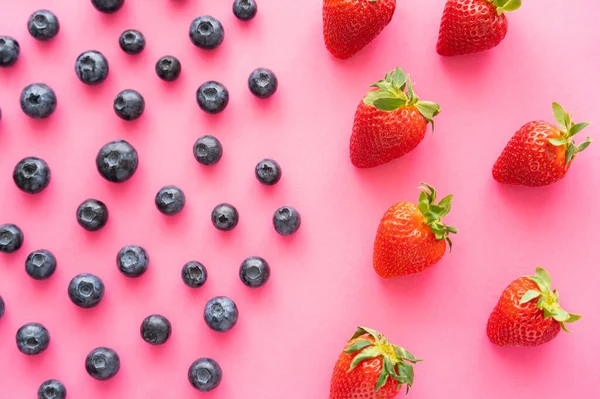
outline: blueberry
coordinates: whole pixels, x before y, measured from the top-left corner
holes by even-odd
[[[186,263],[182,269],[182,278],[184,283],[188,286],[192,288],[198,288],[204,285],[207,279],[207,271],[204,265],[196,261],[191,261]]]
[[[226,332],[232,329],[238,321],[238,310],[235,303],[228,297],[221,296],[219,297],[215,297],[207,302],[204,312],[204,319],[208,326],[213,330],[219,332]]]
[[[224,30],[222,24],[216,19],[210,16],[200,16],[191,23],[189,32],[189,36],[194,45],[201,48],[209,50],[217,48],[224,41]]]
[[[210,166],[214,165],[219,162],[223,154],[223,150],[222,146],[220,142],[217,138],[213,136],[208,135],[199,138],[195,143],[193,148],[195,159],[201,164],[206,166]]]
[[[253,19],[256,15],[257,11],[257,4],[255,0],[235,0],[233,4],[233,11],[235,16],[239,19],[245,21]]]
[[[263,286],[268,280],[270,276],[270,266],[262,257],[249,257],[240,265],[239,275],[241,280],[247,287],[256,288]]]
[[[249,77],[248,82],[248,86],[250,90],[256,97],[264,99],[272,96],[277,91],[278,85],[278,81],[276,75],[270,69],[262,68],[258,68],[253,71]]]
[[[9,67],[15,64],[19,58],[20,52],[20,48],[19,44],[17,40],[10,36],[0,36],[0,67]]]
[[[294,208],[285,206],[278,209],[274,214],[273,218],[273,222],[275,229],[280,235],[287,236],[294,234],[301,226],[301,218],[299,212]]]
[[[24,192],[31,194],[36,194],[41,192],[49,185],[51,178],[51,172],[47,163],[42,159],[34,157],[29,157],[21,160],[15,167],[13,173],[13,179],[18,188]]]
[[[220,384],[222,377],[222,371],[219,365],[215,360],[208,358],[200,358],[191,365],[188,371],[188,379],[191,385],[196,389],[202,392],[208,392],[213,390]]]
[[[132,177],[137,169],[138,165],[138,156],[137,152],[133,146],[124,140],[117,140],[108,143],[101,148],[96,158],[96,165],[99,172],[106,180],[116,183],[121,183],[126,181]]]
[[[213,225],[219,230],[225,231],[229,231],[233,229],[237,226],[239,219],[239,215],[237,209],[233,205],[226,203],[218,205],[213,209],[211,217]]]
[[[127,89],[119,93],[116,97],[114,101],[113,107],[116,114],[118,116],[122,119],[128,121],[132,121],[138,119],[143,113],[145,109],[145,101],[142,95],[138,91]]]
[[[67,396],[67,392],[66,388],[63,383],[55,379],[51,379],[46,381],[41,384],[38,390],[37,395],[38,399],[65,399]]]
[[[55,272],[57,265],[57,260],[53,253],[47,250],[43,249],[30,253],[25,262],[25,269],[27,274],[34,279],[39,280],[45,280],[51,277]]]
[[[19,328],[16,335],[16,341],[19,351],[26,355],[38,355],[48,348],[50,341],[50,335],[47,329],[42,325],[38,323],[28,323]]]
[[[180,61],[176,58],[172,56],[162,56],[157,62],[155,66],[155,71],[159,78],[163,80],[168,82],[177,80],[180,76],[182,67]]]
[[[162,345],[169,339],[172,329],[171,324],[168,319],[161,315],[155,315],[148,316],[141,324],[140,331],[142,338],[148,343],[154,345]]]
[[[119,269],[126,277],[135,278],[139,277],[145,273],[149,265],[149,257],[144,248],[136,245],[129,245],[122,248],[117,255],[117,265]]]
[[[282,173],[280,166],[276,161],[269,159],[264,159],[257,164],[255,170],[255,175],[259,182],[263,184],[268,186],[272,186],[276,184],[280,181]]]
[[[91,0],[94,7],[99,11],[107,14],[114,13],[120,9],[124,5],[125,0]]]
[[[109,71],[109,66],[107,60],[102,53],[94,50],[90,50],[79,55],[75,65],[75,70],[78,77],[82,82],[88,85],[96,85],[102,83],[107,78]]]
[[[0,227],[0,252],[5,253],[12,253],[20,249],[23,243],[24,239],[23,233],[19,227],[13,224],[2,224]]]
[[[140,31],[131,29],[123,32],[120,36],[119,40],[119,44],[122,50],[126,53],[131,55],[135,55],[141,53],[144,49],[146,45],[146,41],[144,35]]]
[[[201,85],[196,92],[196,97],[199,107],[204,111],[211,114],[216,114],[222,112],[227,107],[229,100],[229,93],[226,87],[221,83],[214,81],[210,81]]]
[[[30,15],[28,22],[28,29],[30,34],[36,39],[42,41],[46,41],[52,39],[58,34],[60,27],[58,19],[50,10],[39,10]]]
[[[98,347],[90,352],[86,357],[85,366],[87,373],[94,379],[102,381],[107,380],[115,376],[120,371],[120,359],[117,353],[112,349],[104,347]]]
[[[44,119],[53,114],[56,109],[57,103],[57,98],[55,93],[48,85],[41,83],[36,83],[25,87],[21,93],[20,100],[20,105],[23,112],[30,117],[36,119]]]
[[[79,274],[72,279],[68,287],[68,293],[69,297],[74,304],[82,308],[92,308],[98,305],[103,298],[105,289],[103,281],[98,277],[94,275],[85,273],[87,274]]]
[[[77,221],[81,227],[89,231],[97,231],[103,228],[107,223],[109,215],[107,207],[103,202],[93,199],[88,199],[81,203],[78,208],[76,214]]]
[[[4,316],[5,310],[5,303],[1,295],[0,298],[0,319]]]
[[[155,204],[158,210],[162,213],[169,216],[177,214],[182,211],[185,205],[186,199],[185,195],[181,189],[175,186],[168,186],[162,187],[156,195],[155,200]]]

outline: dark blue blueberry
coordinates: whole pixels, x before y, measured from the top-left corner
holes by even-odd
[[[200,358],[191,365],[188,371],[188,380],[193,387],[199,391],[204,392],[209,392],[216,388],[220,383],[222,379],[222,371],[219,365],[215,360],[208,358]]]
[[[60,27],[58,19],[50,10],[39,10],[30,15],[28,22],[28,29],[30,34],[36,39],[42,41],[46,41],[52,39],[58,34]]]
[[[199,138],[195,143],[193,149],[196,160],[201,164],[206,166],[210,166],[214,165],[219,162],[222,157],[223,153],[223,149],[221,143],[217,138],[213,136],[208,135]]]
[[[21,93],[20,100],[20,105],[23,112],[30,117],[36,119],[43,119],[48,117],[53,114],[56,109],[57,103],[57,98],[55,93],[47,84],[37,83],[25,87]]]
[[[94,7],[100,12],[108,14],[113,13],[119,10],[124,4],[125,0],[91,0]]]
[[[275,229],[280,235],[287,236],[294,234],[301,226],[301,216],[295,208],[291,207],[284,206],[275,211],[273,218],[273,222]]]
[[[141,337],[148,343],[154,345],[162,345],[169,339],[172,329],[171,324],[167,318],[161,315],[155,315],[148,316],[142,323],[140,329]]]
[[[20,249],[23,243],[24,239],[23,233],[19,227],[13,224],[2,224],[0,227],[0,252],[7,253],[12,253]]]
[[[138,119],[143,113],[145,109],[145,101],[142,95],[135,90],[127,89],[119,93],[115,98],[113,107],[116,114],[118,116],[123,120],[130,121]]]
[[[34,279],[39,280],[45,280],[51,277],[55,272],[57,265],[57,260],[53,253],[47,250],[43,249],[30,253],[25,262],[25,269],[27,274]]]
[[[222,112],[227,107],[229,100],[229,93],[226,87],[221,83],[214,81],[210,81],[201,85],[198,89],[196,95],[197,102],[200,108],[204,111],[211,114],[216,114]]]
[[[256,97],[264,99],[270,97],[277,91],[278,85],[278,81],[276,76],[271,70],[264,68],[258,68],[253,71],[249,77],[248,82],[248,86],[250,90]]]
[[[178,214],[182,211],[185,205],[186,199],[185,195],[181,189],[175,186],[168,186],[162,187],[156,195],[155,200],[155,204],[158,210],[162,213],[169,216]]]
[[[239,221],[239,215],[237,209],[232,205],[227,203],[223,203],[218,205],[213,209],[211,217],[213,225],[219,230],[225,231],[229,231],[235,228]]]
[[[252,288],[262,287],[268,280],[270,276],[270,266],[262,257],[249,257],[241,264],[239,272],[240,278],[245,285]]]
[[[144,49],[146,45],[146,41],[144,35],[140,31],[131,29],[123,32],[119,39],[119,44],[122,50],[128,54],[135,55],[141,53]]]
[[[189,32],[189,36],[194,45],[201,48],[211,50],[217,48],[224,41],[224,30],[222,24],[216,19],[210,16],[200,16],[191,23]]]
[[[19,351],[26,355],[36,355],[41,353],[48,348],[50,341],[50,335],[47,329],[42,325],[38,323],[28,323],[19,328],[16,335],[16,341]]]
[[[239,19],[245,21],[253,19],[257,13],[257,4],[255,0],[235,0],[233,4],[233,11],[235,16]]]
[[[20,53],[20,47],[18,42],[13,37],[9,36],[0,36],[0,67],[8,67],[14,65],[17,61],[19,57]]]
[[[94,50],[90,50],[79,55],[75,65],[75,70],[78,77],[82,82],[88,85],[96,85],[102,83],[107,78],[109,71],[109,66],[107,60],[102,53]]]
[[[108,220],[109,214],[107,206],[101,201],[93,199],[88,199],[81,203],[78,208],[76,214],[77,221],[81,227],[89,231],[97,231],[103,228],[106,224]]]
[[[122,248],[117,255],[117,265],[119,269],[126,277],[135,278],[139,277],[145,273],[149,265],[149,257],[144,248],[136,245],[129,245]]]
[[[39,387],[37,395],[38,399],[66,399],[67,395],[67,390],[63,383],[55,379],[51,379],[44,382]]]
[[[5,311],[5,303],[1,295],[0,297],[0,317],[1,319],[4,315]]]
[[[137,169],[138,165],[138,156],[137,152],[133,146],[124,140],[116,140],[108,143],[102,147],[97,156],[96,161],[96,165],[99,172],[106,180],[116,183],[121,183],[126,181],[131,178]]]
[[[49,184],[51,180],[51,172],[47,163],[42,159],[34,157],[29,157],[21,160],[15,167],[13,173],[13,179],[18,188],[24,192],[31,194],[37,194],[44,190]]]
[[[188,286],[192,288],[198,288],[204,285],[206,281],[208,276],[207,271],[204,265],[196,261],[191,261],[186,263],[182,269],[182,278],[184,283]]]
[[[85,366],[87,373],[94,379],[102,381],[107,380],[115,376],[120,371],[120,359],[117,353],[112,349],[104,347],[100,347],[91,351],[86,357]]]
[[[238,321],[238,310],[236,305],[229,297],[219,296],[208,301],[204,311],[204,319],[208,326],[213,330],[219,332],[226,332],[232,329]]]
[[[155,71],[159,78],[163,80],[168,82],[177,80],[181,73],[181,69],[182,69],[180,61],[176,58],[172,56],[165,56],[160,58],[157,62],[155,66]]]
[[[276,184],[280,181],[282,174],[281,168],[279,164],[275,161],[270,159],[264,159],[257,164],[255,170],[255,175],[259,182],[263,184],[268,186],[272,186]]]
[[[85,273],[87,274],[79,274],[72,279],[68,287],[68,293],[69,297],[74,304],[82,308],[92,308],[98,305],[103,298],[105,289],[103,281],[98,277],[94,275]]]

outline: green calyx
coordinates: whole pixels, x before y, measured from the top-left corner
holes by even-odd
[[[418,209],[422,213],[425,222],[431,229],[437,240],[445,240],[448,242],[451,252],[452,248],[452,242],[448,234],[456,234],[458,230],[454,227],[448,226],[442,223],[441,219],[447,215],[451,209],[451,203],[453,196],[449,195],[445,197],[437,204],[435,204],[436,198],[436,190],[431,186],[425,183],[420,184],[421,193],[419,198]]]
[[[427,101],[420,101],[414,90],[410,77],[401,68],[397,68],[393,71],[387,73],[384,80],[381,80],[370,86],[380,89],[371,91],[364,97],[363,102],[368,105],[373,106],[382,111],[393,111],[402,107],[415,106],[425,119],[434,126],[433,118],[440,113],[441,109],[440,105]]]
[[[521,0],[488,0],[488,1],[496,6],[498,15],[502,15],[504,12],[508,12],[516,10],[520,8],[521,6]]]
[[[400,389],[402,385],[406,385],[406,393],[408,393],[414,381],[414,373],[412,364],[422,361],[403,348],[392,344],[388,341],[386,337],[374,330],[363,327],[358,327],[356,332],[352,337],[350,341],[360,338],[351,344],[347,346],[344,352],[348,354],[352,354],[357,353],[352,362],[350,367],[349,372],[356,368],[363,361],[380,357],[382,358],[382,369],[375,387],[375,393],[388,382],[390,377],[397,382],[397,389]],[[366,339],[365,335],[371,337],[373,341]]]
[[[564,323],[572,323],[582,318],[582,315],[572,314],[567,312],[560,307],[559,300],[559,295],[557,290],[551,290],[551,286],[552,282],[549,273],[541,267],[537,267],[535,276],[527,276],[527,278],[534,282],[538,286],[539,290],[530,290],[526,292],[520,300],[520,305],[537,299],[537,307],[544,311],[544,318],[552,318],[560,323],[561,327],[565,332],[569,332]]]
[[[561,137],[549,139],[550,143],[555,146],[566,146],[566,160],[565,167],[568,167],[578,153],[583,151],[591,144],[592,140],[589,136],[583,143],[576,145],[573,140],[573,137],[588,126],[590,122],[584,122],[576,124],[571,120],[571,115],[566,112],[565,111],[562,106],[555,102],[552,105],[554,114],[557,122],[561,128]]]

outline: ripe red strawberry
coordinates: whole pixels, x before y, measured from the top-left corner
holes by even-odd
[[[350,144],[350,157],[353,165],[359,168],[371,168],[391,161],[402,156],[415,149],[425,136],[428,122],[433,125],[433,119],[441,110],[438,104],[426,101],[420,101],[415,92],[409,78],[400,67],[393,71],[386,74],[385,79],[373,84],[374,89],[366,95],[359,105],[355,114],[352,134]]]
[[[326,47],[336,58],[346,59],[351,57],[375,39],[390,22],[394,13],[396,5],[396,0],[323,0],[323,28]]]
[[[437,46],[437,53],[444,56],[453,56],[480,52],[496,47],[505,38],[508,28],[508,21],[504,13],[518,9],[521,5],[521,0],[448,0],[443,13]]]
[[[588,122],[574,124],[570,117],[559,104],[553,102],[553,110],[560,129],[548,123],[541,121],[530,122],[523,126],[511,139],[493,167],[493,178],[501,183],[534,187],[550,185],[562,179],[568,171],[575,156],[589,146],[592,140],[588,137],[586,141],[577,146],[573,143],[573,136],[588,126]]]
[[[449,237],[449,233],[458,233],[454,227],[444,225],[440,220],[448,214],[451,208],[452,195],[448,195],[435,205],[436,191],[430,186],[423,183],[418,205],[412,203],[402,202],[391,207],[384,215],[380,223],[375,240],[373,260],[374,268],[378,275],[384,278],[389,278],[421,272],[434,265],[442,258],[446,250],[446,241],[450,246],[451,250],[452,243]]]
[[[551,278],[547,271],[538,266],[535,276],[522,277],[512,282],[504,291],[499,301],[488,320],[487,329],[487,335],[492,343],[502,346],[532,347],[544,344],[555,338],[559,333],[561,328],[568,333],[565,323],[571,323],[579,320],[582,316],[565,312],[559,305],[559,296],[557,290],[551,290]]]
[[[407,394],[414,381],[413,364],[421,361],[403,348],[392,344],[381,334],[376,331],[359,326],[356,332],[340,355],[334,369],[331,381],[329,399],[392,399],[400,392],[402,385],[406,385]]]

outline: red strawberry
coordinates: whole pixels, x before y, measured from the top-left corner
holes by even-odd
[[[443,13],[437,46],[437,53],[444,56],[453,56],[480,52],[496,47],[505,38],[508,28],[508,21],[504,13],[518,9],[521,5],[521,0],[448,0]]]
[[[353,165],[359,168],[371,168],[391,161],[402,156],[415,149],[425,136],[428,122],[433,125],[433,119],[440,111],[440,106],[432,102],[420,101],[415,92],[409,78],[400,67],[393,71],[386,74],[385,79],[373,84],[374,89],[367,94],[358,106],[354,119],[353,130],[350,143],[350,157]]]
[[[337,58],[346,59],[351,57],[375,39],[390,22],[394,13],[396,5],[396,0],[323,0],[323,26],[325,43],[328,50]]]
[[[392,344],[381,334],[376,331],[359,326],[356,332],[340,355],[334,369],[331,381],[329,399],[392,399],[400,392],[402,385],[407,385],[407,394],[413,383],[414,374],[412,365],[420,361],[405,349]]]
[[[573,143],[573,136],[588,126],[588,122],[574,124],[570,117],[559,104],[553,102],[553,110],[560,129],[548,123],[541,121],[530,122],[523,126],[511,139],[493,167],[493,178],[501,183],[534,187],[550,185],[562,179],[568,171],[575,156],[589,146],[592,140],[588,137],[586,141],[577,146]]]
[[[380,223],[375,240],[373,260],[375,270],[380,277],[389,278],[421,272],[434,265],[442,258],[446,250],[446,241],[451,247],[452,243],[448,234],[457,232],[456,228],[442,224],[441,219],[448,214],[451,208],[452,195],[448,195],[435,205],[436,191],[430,185],[422,184],[418,206],[412,203],[402,202],[391,207],[385,214]]]
[[[538,266],[535,276],[522,277],[512,282],[504,291],[499,301],[488,320],[487,329],[487,335],[492,343],[502,346],[532,347],[544,344],[555,338],[559,333],[561,329],[568,332],[565,323],[571,323],[579,320],[582,316],[565,312],[559,305],[559,296],[557,290],[551,290],[551,278],[547,271]]]

